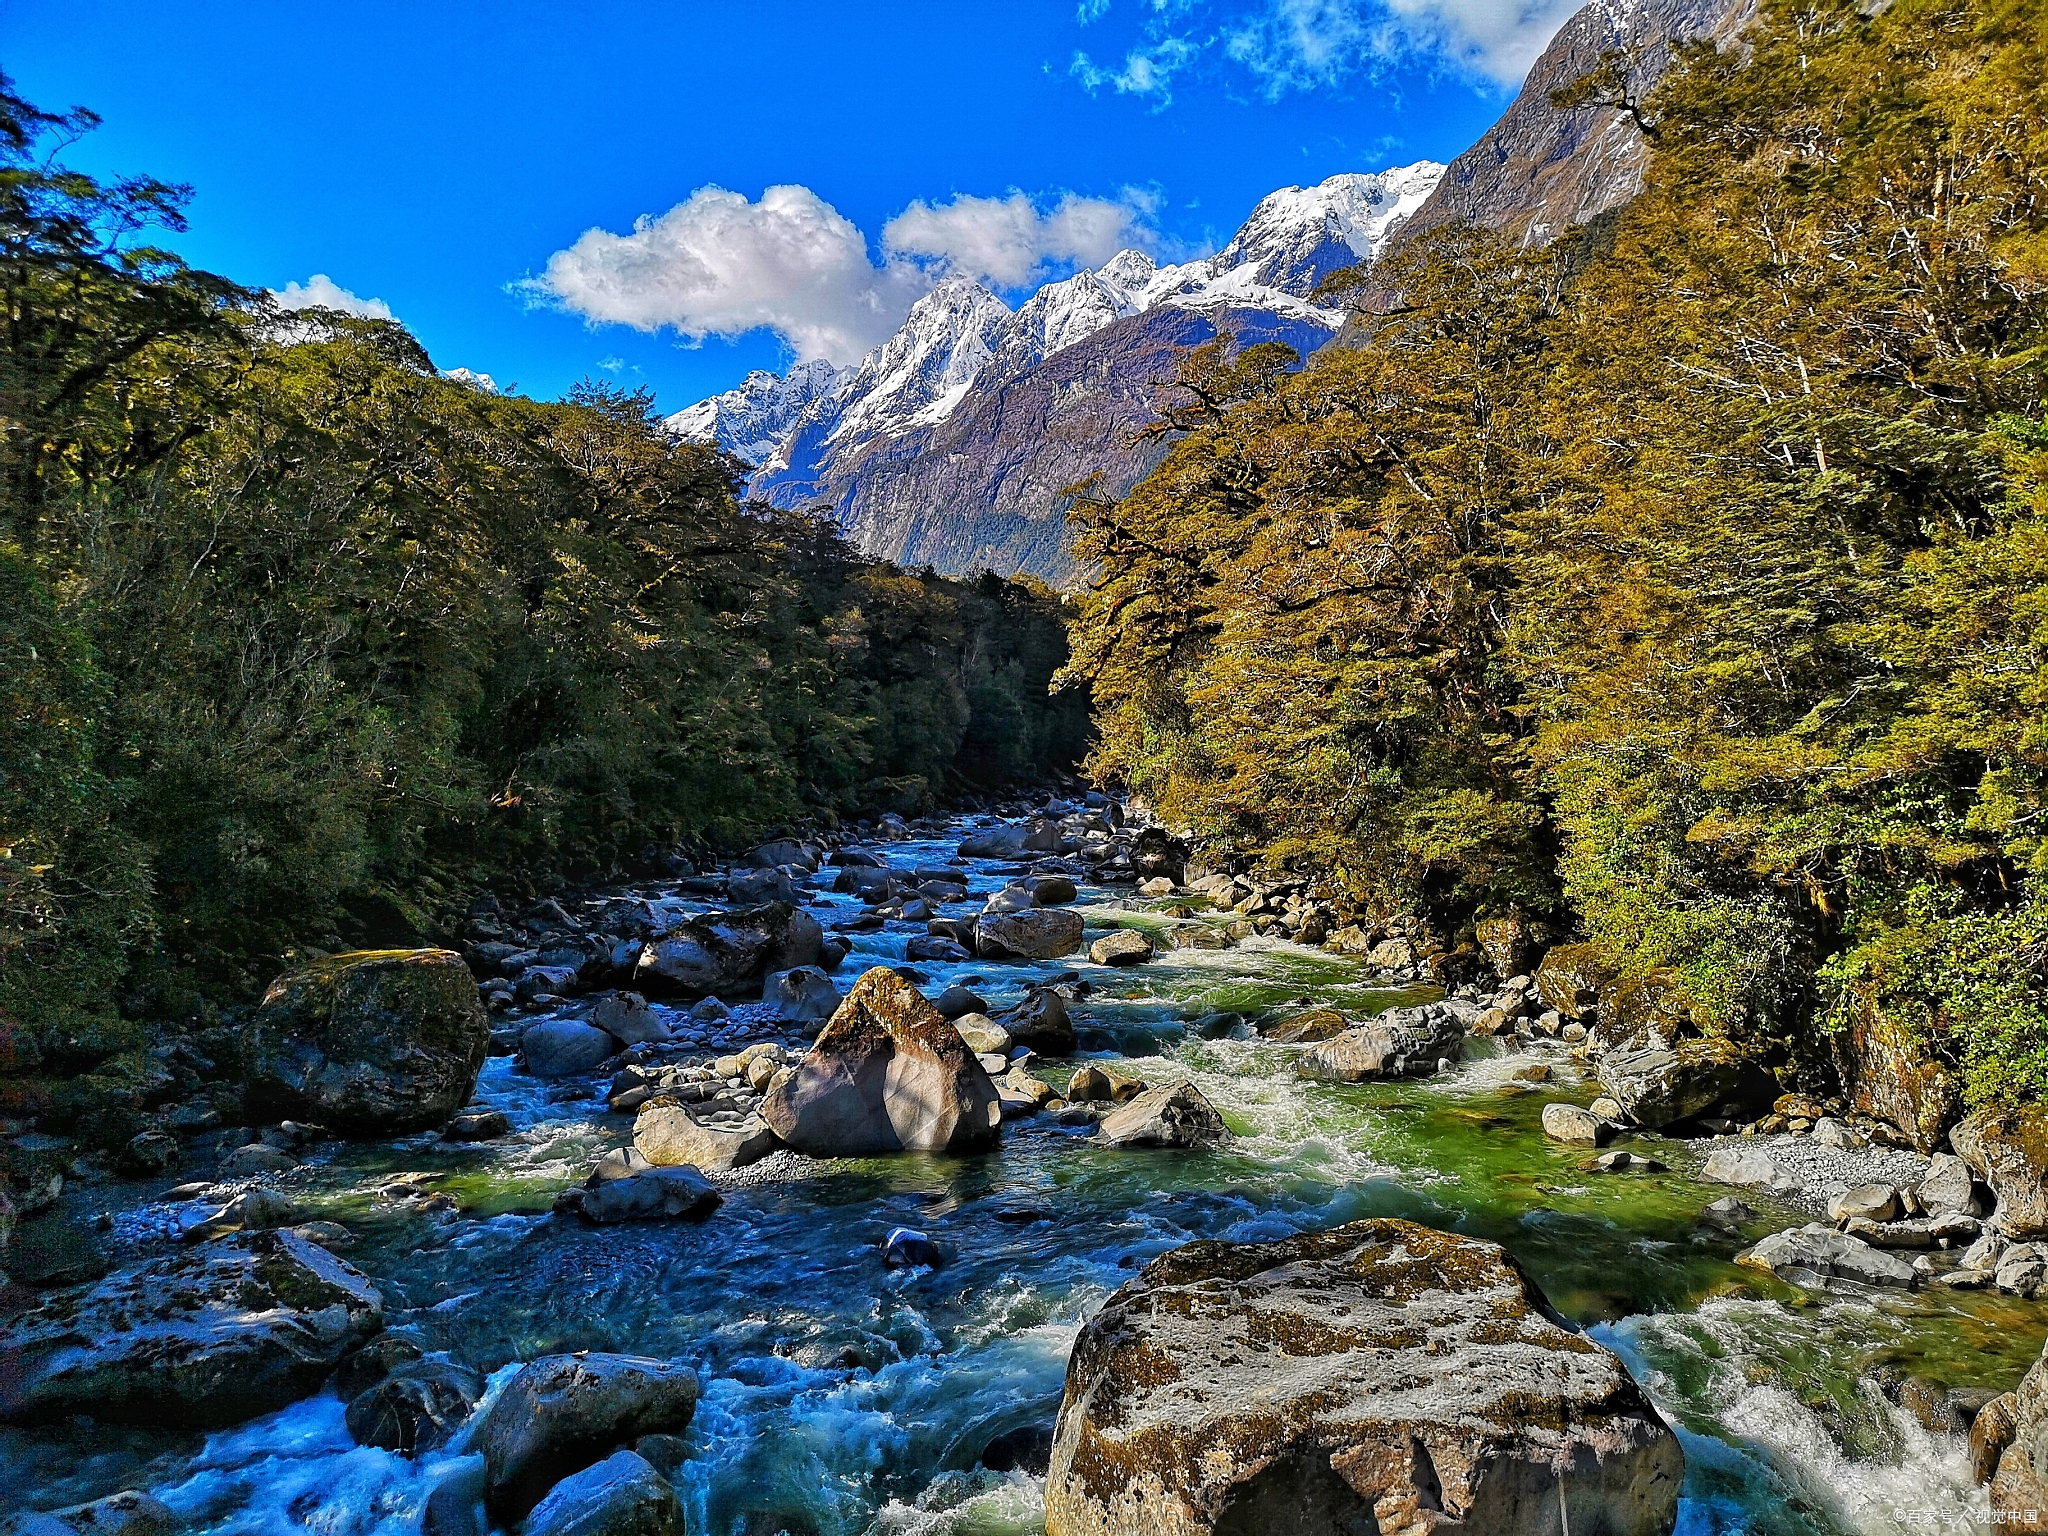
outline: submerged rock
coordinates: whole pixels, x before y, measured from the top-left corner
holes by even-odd
[[[619,1450],[603,1461],[566,1478],[551,1489],[526,1520],[523,1536],[682,1536],[685,1519],[671,1483],[646,1459],[633,1450]]]
[[[1598,1146],[1611,1139],[1616,1128],[1613,1124],[1583,1107],[1565,1102],[1552,1102],[1544,1106],[1541,1119],[1545,1135],[1557,1141]]]
[[[1348,1030],[1315,1046],[1297,1062],[1297,1071],[1307,1077],[1344,1082],[1395,1076],[1423,1076],[1437,1071],[1441,1060],[1459,1058],[1466,1028],[1455,1012],[1432,1003],[1416,1007],[1392,1010],[1355,1029]]]
[[[486,1503],[495,1518],[509,1522],[527,1514],[551,1486],[643,1435],[683,1432],[692,1421],[699,1393],[697,1375],[687,1363],[594,1352],[544,1357],[519,1370],[479,1424],[471,1444],[485,1456]]]
[[[214,1429],[274,1411],[316,1390],[346,1353],[381,1326],[381,1298],[366,1277],[325,1250],[288,1231],[241,1232],[110,1276],[84,1291],[59,1296],[14,1321],[0,1337],[0,1418],[38,1423],[84,1415],[109,1423]]]
[[[380,1137],[437,1127],[469,1100],[490,1040],[487,1015],[466,961],[450,950],[426,949],[346,953],[291,971],[274,981],[240,1043],[248,1111],[264,1123],[287,1118],[310,1122],[346,1136]]]
[[[1200,1241],[1159,1258],[1115,1294],[1082,1332],[1070,1360],[1045,1493],[1047,1536],[1198,1536],[1207,1533],[1331,1536],[1452,1529],[1480,1536],[1557,1531],[1562,1510],[1572,1531],[1613,1536],[1662,1536],[1673,1528],[1684,1463],[1677,1439],[1614,1355],[1558,1321],[1538,1289],[1498,1245],[1382,1219],[1260,1245]]]
[[[945,1021],[913,984],[886,967],[864,973],[792,1074],[770,1089],[760,1111],[763,1119],[791,1148],[811,1156],[865,1155],[907,1150],[964,1151],[993,1146],[999,1135],[1001,1108],[994,1085],[954,1026]]]
[[[1206,1149],[1220,1145],[1229,1133],[1219,1112],[1191,1082],[1149,1088],[1099,1121],[1094,1138],[1104,1145],[1120,1148]]]
[[[577,1215],[595,1224],[664,1219],[703,1220],[723,1202],[720,1192],[693,1166],[656,1166],[630,1152],[601,1159],[581,1188],[565,1192],[555,1205],[558,1212]]]

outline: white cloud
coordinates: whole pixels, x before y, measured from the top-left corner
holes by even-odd
[[[941,206],[914,201],[883,228],[884,247],[892,257],[919,257],[941,262],[949,272],[983,279],[1003,288],[1019,288],[1045,276],[1045,268],[1054,262],[1096,267],[1127,246],[1155,247],[1158,241],[1147,220],[1156,200],[1140,189],[1130,189],[1120,201],[1079,197],[1069,192],[1045,213],[1021,190],[1000,198],[959,195]]]
[[[1201,49],[1193,42],[1179,36],[1163,36],[1148,47],[1128,51],[1122,69],[1098,66],[1086,52],[1076,51],[1068,72],[1092,93],[1109,84],[1119,93],[1156,97],[1158,108],[1172,103],[1170,84],[1174,75],[1196,61]]]
[[[1582,0],[1384,0],[1391,24],[1418,50],[1442,55],[1504,85],[1518,85],[1556,32],[1581,6]]]
[[[1084,26],[1092,23],[1107,14],[1111,5],[1111,0],[1078,0],[1076,12],[1077,21]]]
[[[269,290],[280,309],[295,311],[315,307],[338,310],[361,318],[385,320],[395,319],[392,310],[383,300],[376,298],[364,299],[338,285],[326,274],[315,274],[303,285],[295,281],[288,282],[282,290]]]
[[[625,236],[594,228],[551,257],[543,274],[523,285],[527,292],[595,322],[621,323],[649,333],[668,327],[695,342],[709,336],[734,337],[762,327],[776,331],[803,360],[853,361],[891,334],[930,279],[915,264],[893,261],[878,267],[869,258],[866,240],[854,225],[806,187],[792,185],[767,188],[758,202],[716,187],[705,187],[658,218],[642,216]]]

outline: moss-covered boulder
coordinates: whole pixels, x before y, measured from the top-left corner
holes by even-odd
[[[2048,1111],[2029,1107],[1988,1109],[1973,1114],[1954,1127],[1949,1136],[1955,1149],[1997,1197],[1992,1221],[1999,1232],[2018,1241],[2048,1237]]]
[[[1589,943],[1553,946],[1544,956],[1534,975],[1538,993],[1546,1005],[1568,1019],[1582,1019],[1593,1015],[1601,990],[1614,976],[1613,966],[1601,949]]]
[[[1454,1529],[1468,1536],[1515,1536],[1566,1529],[1612,1536],[1664,1536],[1673,1529],[1684,1462],[1677,1439],[1615,1355],[1559,1321],[1534,1284],[1499,1246],[1395,1220],[1372,1220],[1272,1243],[1196,1242],[1159,1258],[1112,1296],[1081,1334],[1071,1356],[1045,1493],[1047,1536],[1207,1536],[1211,1533],[1287,1532],[1291,1536]]]
[[[1840,1012],[1842,1027],[1828,1037],[1845,1095],[1857,1110],[1891,1124],[1909,1137],[1920,1152],[1931,1153],[1962,1114],[1961,1084],[1939,1052],[1937,1041],[1888,1004],[1877,987],[1864,984],[1848,995]]]
[[[292,1119],[317,1124],[344,1136],[379,1137],[437,1127],[462,1107],[473,1091],[489,1040],[487,1016],[474,981],[462,958],[447,950],[428,949],[346,953],[291,971],[274,982],[240,1043],[248,1113],[259,1120]]]
[[[857,1156],[906,1151],[968,1151],[994,1146],[999,1136],[1001,1105],[994,1085],[958,1032],[914,986],[890,968],[876,967],[861,976],[794,1071],[769,1092],[760,1112],[763,1121],[793,1149],[812,1156]]]

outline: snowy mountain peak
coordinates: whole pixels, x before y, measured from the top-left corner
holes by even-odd
[[[899,331],[861,363],[847,390],[854,398],[830,434],[835,440],[849,433],[867,434],[940,420],[966,391],[989,360],[1013,314],[988,288],[966,278],[949,278],[916,301]]]
[[[751,371],[737,388],[703,401],[667,418],[665,424],[672,433],[686,440],[714,444],[751,465],[764,463],[787,437],[804,411],[815,401],[830,394],[849,373],[822,359],[793,366],[785,376],[762,370]]]
[[[1304,297],[1326,276],[1344,267],[1375,260],[1397,228],[1422,205],[1445,173],[1444,165],[1427,161],[1374,174],[1340,174],[1312,187],[1287,187],[1264,198],[1227,247],[1210,261],[1216,276],[1251,268],[1238,279]]]

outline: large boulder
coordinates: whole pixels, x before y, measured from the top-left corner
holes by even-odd
[[[633,985],[645,995],[700,996],[756,994],[769,973],[819,964],[823,951],[823,930],[817,919],[785,902],[774,902],[748,909],[690,918],[643,947],[633,975]]]
[[[1073,953],[1081,947],[1084,923],[1080,913],[1063,908],[1033,908],[1023,911],[987,913],[980,917],[975,928],[975,951],[984,959],[1038,960],[1059,958]]]
[[[425,949],[345,953],[286,973],[273,983],[240,1041],[248,1113],[262,1123],[286,1119],[315,1123],[345,1136],[380,1137],[438,1127],[466,1102],[473,1090],[490,1041],[486,1011],[467,963],[451,950]]]
[[[1984,1405],[1971,1428],[1972,1466],[1980,1482],[1988,1482],[1993,1529],[2000,1531],[2039,1532],[2048,1527],[2048,1345],[2042,1358],[2032,1365],[2018,1387]]]
[[[611,1354],[583,1353],[543,1357],[520,1369],[478,1425],[470,1445],[484,1455],[487,1506],[497,1519],[508,1523],[529,1513],[553,1484],[606,1458],[613,1450],[645,1435],[682,1433],[693,1418],[700,1390],[695,1372],[687,1363]]]
[[[1501,982],[1527,975],[1531,966],[1541,955],[1550,935],[1547,925],[1518,908],[1482,919],[1475,925],[1474,940]]]
[[[1151,940],[1143,934],[1130,929],[1119,929],[1097,940],[1090,946],[1089,957],[1092,963],[1105,966],[1122,966],[1138,964],[1150,959],[1156,951]]]
[[[635,1148],[612,1152],[600,1159],[580,1188],[564,1192],[554,1205],[557,1214],[573,1214],[595,1224],[664,1219],[703,1220],[722,1204],[722,1196],[694,1165],[656,1166]]]
[[[1534,976],[1538,994],[1548,1007],[1569,1019],[1581,1019],[1594,1014],[1601,989],[1612,977],[1612,969],[1603,952],[1592,944],[1556,945],[1546,953]]]
[[[749,868],[732,871],[727,883],[727,896],[730,901],[746,908],[772,902],[789,903],[795,901],[796,884],[791,872],[782,868]]]
[[[1517,1536],[1560,1529],[1603,1536],[1662,1536],[1673,1529],[1684,1463],[1678,1441],[1615,1355],[1559,1321],[1536,1286],[1499,1246],[1395,1220],[1372,1220],[1272,1243],[1196,1242],[1159,1258],[1113,1295],[1081,1334],[1070,1359],[1045,1494],[1047,1536],[1206,1536],[1211,1533],[1329,1536],[1456,1529],[1465,1536]]]
[[[468,1418],[482,1394],[485,1382],[477,1372],[449,1362],[423,1360],[401,1366],[351,1398],[345,1413],[345,1424],[356,1443],[414,1456],[445,1443]]]
[[[1864,1286],[1914,1289],[1918,1278],[1911,1263],[1851,1235],[1817,1222],[1773,1234],[1736,1256],[1737,1262],[1768,1270],[1796,1284],[1820,1286],[1830,1279],[1848,1280]]]
[[[288,1230],[237,1233],[110,1276],[83,1292],[62,1295],[17,1319],[0,1336],[0,1420],[50,1423],[83,1414],[103,1422],[195,1429],[226,1426],[276,1410],[316,1390],[346,1353],[379,1330],[382,1299],[366,1277],[330,1253]]]
[[[757,1116],[751,1116],[737,1126],[701,1122],[684,1104],[658,1099],[641,1106],[634,1125],[634,1146],[651,1167],[690,1167],[707,1172],[728,1172],[760,1161],[783,1145],[774,1130]]]
[[[1671,1048],[1659,1047],[1611,1052],[1602,1058],[1597,1071],[1601,1086],[1621,1107],[1625,1119],[1654,1130],[1703,1114],[1739,1090],[1744,1067],[1738,1052],[1723,1040],[1689,1040]]]
[[[1104,1118],[1097,1126],[1094,1139],[1105,1145],[1122,1149],[1147,1148],[1204,1149],[1215,1147],[1227,1138],[1227,1128],[1219,1113],[1194,1084],[1186,1082],[1147,1089]]]
[[[1846,1097],[1855,1109],[1886,1122],[1903,1132],[1920,1152],[1933,1152],[1962,1113],[1961,1085],[1917,1025],[1887,1006],[1872,982],[1853,987],[1839,1012],[1844,1026],[1827,1036]]]
[[[2048,1236],[2048,1111],[2029,1107],[2017,1109],[1992,1109],[1977,1112],[1956,1125],[1949,1135],[1953,1146],[1997,1198],[1992,1222],[2003,1235],[2020,1240]]]
[[[1294,1044],[1313,1044],[1330,1040],[1352,1028],[1351,1021],[1335,1008],[1314,1008],[1259,1026],[1260,1037],[1277,1043]]]
[[[1373,1078],[1427,1075],[1436,1071],[1441,1060],[1459,1058],[1467,1029],[1456,1012],[1440,1004],[1425,1004],[1418,1007],[1391,1010],[1354,1029],[1347,1030],[1316,1045],[1296,1063],[1300,1075],[1331,1081],[1355,1082]]]
[[[620,1052],[616,1038],[602,1029],[571,1019],[546,1019],[528,1026],[519,1036],[519,1054],[525,1070],[536,1077],[553,1078],[590,1072]]]
[[[889,968],[877,967],[861,976],[794,1072],[769,1091],[760,1114],[789,1147],[812,1156],[868,1155],[904,1151],[968,1151],[993,1146],[998,1138],[1002,1111],[995,1087],[957,1031],[910,982]]]
[[[0,1536],[181,1536],[187,1528],[176,1512],[147,1492],[127,1490],[88,1503],[45,1512],[20,1512],[0,1520]]]
[[[1643,1050],[1670,1047],[1686,1036],[1699,1033],[1700,1009],[1675,973],[1661,969],[1643,973],[1630,973],[1613,978],[1600,988],[1588,1046],[1594,1052]]]
[[[522,1536],[683,1536],[684,1516],[671,1483],[647,1460],[633,1450],[619,1450],[601,1462],[568,1477],[551,1489],[525,1522]]]

